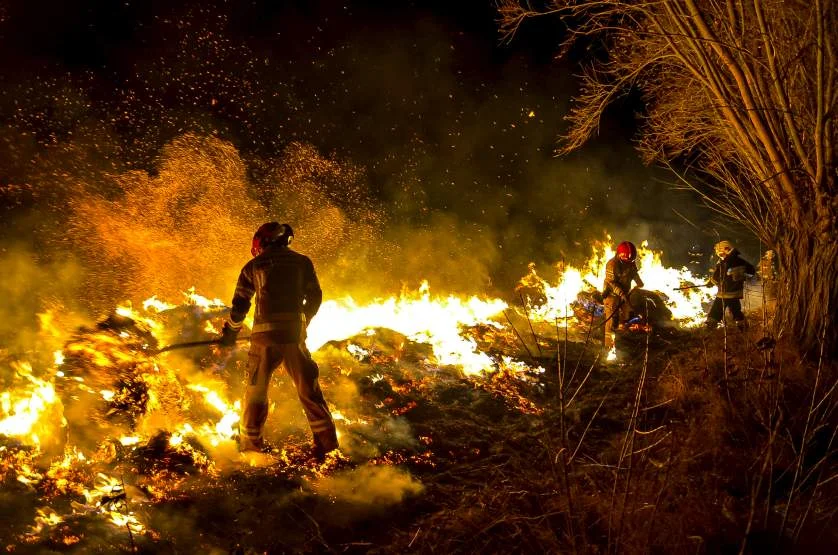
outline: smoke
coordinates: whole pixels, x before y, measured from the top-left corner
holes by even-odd
[[[221,7],[203,11],[175,3],[164,18],[130,8],[115,14],[110,28],[131,27],[136,48],[129,42],[100,62],[109,71],[65,69],[69,54],[55,45],[55,65],[47,69],[24,58],[26,36],[12,32],[4,48],[23,67],[0,95],[1,136],[0,159],[9,169],[0,182],[28,187],[32,194],[10,212],[19,224],[7,228],[11,238],[31,234],[52,251],[76,256],[85,273],[77,276],[87,310],[99,314],[123,299],[139,300],[153,294],[175,301],[192,285],[203,295],[229,300],[255,228],[266,220],[286,221],[296,229],[295,247],[313,258],[328,295],[380,296],[427,279],[435,290],[507,295],[531,260],[547,265],[588,255],[588,242],[610,232],[615,241],[651,239],[654,247],[687,250],[683,222],[660,206],[674,202],[682,213],[694,215],[693,200],[671,194],[657,173],[642,166],[626,141],[626,133],[606,117],[599,138],[584,152],[558,160],[552,153],[573,83],[567,67],[556,66],[544,44],[529,51],[526,36],[509,46],[498,46],[491,11],[464,7],[462,20],[429,7],[411,12],[316,2],[308,10],[255,4],[232,13]],[[33,13],[14,10],[8,18],[22,29],[38,20]],[[86,54],[83,40],[74,60],[83,66]]]
[[[31,356],[51,357],[54,350],[60,348],[69,333],[85,321],[83,306],[74,301],[84,294],[81,284],[85,270],[78,260],[69,253],[58,253],[48,258],[20,244],[11,244],[0,251],[0,296],[4,301],[0,306],[0,345],[14,352],[27,352]]]
[[[329,515],[328,521],[337,525],[380,514],[403,502],[407,497],[420,495],[425,487],[407,472],[399,468],[388,466],[363,466],[352,470],[321,478],[312,484],[313,490],[320,496],[334,501],[333,505],[321,505],[317,507]]]
[[[134,300],[157,293],[163,298],[178,299],[179,293],[193,286],[205,295],[222,296],[235,282],[237,271],[247,257],[248,243],[244,240],[235,241],[251,233],[255,222],[265,219],[265,210],[248,196],[246,168],[236,150],[228,143],[209,137],[198,137],[187,133],[163,147],[155,175],[138,170],[119,174],[113,177],[114,192],[108,195],[92,193],[77,196],[71,200],[69,224],[75,244],[95,270],[95,279],[103,285],[102,291]]]

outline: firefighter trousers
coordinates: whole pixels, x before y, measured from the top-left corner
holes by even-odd
[[[706,327],[714,327],[724,319],[725,311],[729,310],[735,322],[741,322],[745,320],[745,317],[741,307],[741,303],[740,299],[724,299],[716,296],[710,309],[706,323]]]
[[[611,295],[603,300],[605,309],[604,314],[605,319],[604,326],[604,345],[606,350],[610,350],[615,344],[615,338],[614,331],[619,325],[629,319],[631,307],[619,297]]]
[[[283,366],[294,383],[314,438],[315,449],[323,453],[336,449],[338,445],[334,423],[318,382],[319,368],[310,355],[302,339],[297,343],[287,343],[281,333],[268,332],[252,333],[250,350],[248,356],[247,386],[245,391],[242,415],[240,425],[240,450],[257,450],[261,448],[263,430],[268,414],[268,389],[273,372],[278,366]]]

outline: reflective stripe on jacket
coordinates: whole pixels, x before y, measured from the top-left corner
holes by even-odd
[[[232,327],[239,327],[251,307],[251,300],[255,294],[256,302],[253,333],[281,330],[298,339],[301,331],[317,312],[322,301],[322,291],[311,260],[306,256],[280,245],[271,245],[245,265],[240,273],[232,302],[230,318]]]

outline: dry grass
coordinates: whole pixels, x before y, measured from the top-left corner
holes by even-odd
[[[599,362],[597,344],[542,342],[546,374],[525,379],[510,372],[475,380],[442,369],[430,380],[426,368],[399,350],[397,363],[388,346],[402,340],[379,333],[376,354],[363,364],[345,357],[328,361],[331,366],[347,366],[347,371],[324,379],[324,387],[338,399],[340,390],[357,403],[349,417],[389,415],[356,439],[384,452],[357,459],[355,468],[335,468],[319,478],[300,464],[235,471],[210,488],[199,480],[179,497],[155,504],[148,524],[162,534],[158,539],[135,538],[141,550],[181,550],[187,545],[211,546],[228,552],[503,553],[692,553],[835,552],[838,538],[830,525],[838,497],[834,440],[836,413],[832,390],[836,367],[796,358],[792,344],[777,344],[772,366],[755,346],[760,333],[754,328],[746,335],[668,331],[663,335],[625,337],[623,365],[605,366]],[[330,496],[311,491],[319,479],[335,488],[353,482],[352,495]],[[406,440],[395,446],[393,426],[398,421]],[[512,355],[514,341],[495,345],[496,350]],[[101,535],[78,525],[91,543]],[[386,493],[393,498],[384,506],[375,501]],[[563,365],[549,357],[561,348]]]

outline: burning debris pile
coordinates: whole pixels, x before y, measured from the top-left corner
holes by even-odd
[[[605,265],[615,254],[609,243],[599,243],[594,246],[594,253],[585,264],[578,268],[559,263],[556,267],[558,276],[557,285],[552,285],[538,274],[534,265],[530,265],[529,272],[520,281],[517,291],[527,306],[533,320],[567,326],[566,321],[595,323],[603,317],[604,313],[600,291],[605,278]],[[689,327],[697,325],[703,318],[705,305],[711,300],[709,292],[699,289],[684,289],[683,286],[703,282],[686,268],[678,269],[665,267],[661,261],[661,253],[651,250],[644,241],[638,250],[637,266],[645,284],[643,289],[636,289],[632,292],[631,305],[641,308],[645,318],[653,323]],[[573,326],[583,331],[585,326]]]
[[[582,285],[571,295],[571,284],[597,283],[594,261],[586,274],[569,267],[560,272],[558,285],[552,286],[533,272],[528,276],[527,307],[512,308],[500,299],[431,297],[427,283],[417,292],[361,306],[350,298],[326,301],[309,328],[307,344],[323,370],[321,381],[338,428],[342,452],[321,464],[308,458],[306,423],[288,387],[274,385],[266,437],[271,448],[262,456],[239,455],[236,440],[247,349],[223,349],[214,344],[163,352],[165,346],[215,337],[228,310],[220,303],[188,291],[182,305],[172,305],[152,297],[139,310],[126,305],[94,326],[76,330],[50,365],[39,369],[22,360],[4,360],[14,379],[5,384],[0,415],[0,478],[7,503],[5,546],[96,549],[103,544],[150,550],[180,543],[182,533],[166,520],[178,507],[219,505],[219,513],[256,511],[252,492],[265,482],[279,486],[277,512],[325,513],[343,523],[334,506],[355,507],[349,511],[359,522],[423,490],[416,478],[457,461],[475,460],[493,448],[485,438],[472,445],[455,443],[471,419],[537,418],[552,386],[560,328],[570,336],[584,336],[601,316],[595,293]],[[250,545],[299,547],[272,533],[259,540],[225,535],[221,521],[199,518],[193,510],[189,525],[203,530],[201,546],[211,548]],[[689,322],[677,300],[655,297],[666,308],[661,319]],[[483,423],[470,434],[476,439],[486,435]],[[655,284],[651,269],[641,269],[647,282]],[[287,378],[276,373],[276,383]]]

